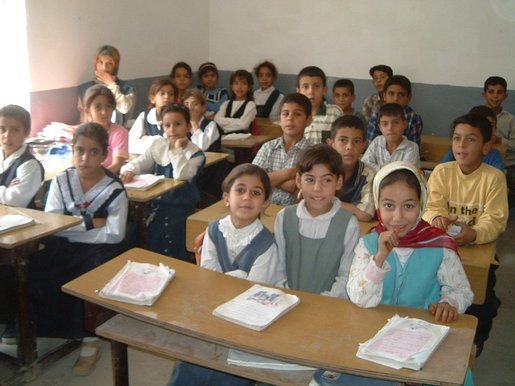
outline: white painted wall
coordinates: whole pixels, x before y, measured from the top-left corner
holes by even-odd
[[[93,55],[98,46],[105,44],[111,44],[118,48],[121,54],[121,63],[119,73],[120,79],[133,79],[168,74],[175,62],[182,60],[194,64],[198,64],[208,59],[209,6],[206,0],[153,0],[149,1],[125,0],[26,0],[28,33],[28,46],[31,80],[31,91],[36,91],[72,87],[91,79],[93,72]]]
[[[295,74],[305,65],[319,65],[329,76],[369,79],[368,70],[374,64],[383,63],[391,65],[396,73],[404,74],[416,83],[439,84],[480,87],[489,75],[502,75],[513,89],[515,83],[515,0],[393,0],[389,1],[365,0],[210,0],[209,58],[224,70],[250,69],[262,59],[269,58],[275,62],[281,73]]]

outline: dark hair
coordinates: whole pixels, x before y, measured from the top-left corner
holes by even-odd
[[[239,165],[232,169],[230,173],[226,176],[222,183],[222,192],[229,193],[229,192],[234,184],[235,180],[244,175],[254,175],[258,177],[261,181],[263,185],[265,193],[265,199],[269,200],[272,189],[271,183],[268,175],[265,170],[258,166],[253,164],[248,163],[244,163]]]
[[[417,197],[421,200],[421,189],[420,182],[416,175],[411,171],[407,169],[400,169],[394,171],[383,178],[379,186],[378,198],[380,198],[381,193],[382,189],[397,182],[402,181],[406,183],[410,188],[414,189],[417,193]]]
[[[278,73],[276,66],[271,62],[267,60],[264,61],[256,65],[254,69],[254,72],[257,78],[259,76],[259,72],[261,68],[265,67],[269,69],[271,72],[274,80],[277,79]]]
[[[182,68],[187,70],[189,76],[192,77],[192,69],[190,65],[185,62],[177,62],[173,67],[170,73],[170,77],[173,78],[175,77],[175,73],[177,69]]]
[[[174,93],[174,97],[176,98],[178,94],[178,89],[174,82],[168,77],[164,77],[156,79],[150,84],[148,95],[149,101],[157,94],[161,88],[167,85],[170,85],[173,89]],[[153,105],[151,101],[148,108],[153,107]]]
[[[485,105],[479,105],[470,109],[469,113],[472,113],[482,115],[488,118],[489,117],[493,118],[497,121],[497,117],[494,111],[489,107]]]
[[[506,93],[507,89],[507,84],[506,80],[502,77],[498,76],[492,76],[488,78],[487,78],[484,84],[484,90],[486,93],[488,86],[490,86],[501,85]]]
[[[341,155],[337,151],[327,144],[315,144],[301,151],[298,156],[296,166],[298,174],[303,174],[312,170],[315,165],[324,164],[331,172],[337,176],[344,176],[344,173]]]
[[[354,95],[354,85],[352,81],[348,79],[340,79],[336,81],[333,86],[333,94],[335,89],[335,88],[339,87],[346,88],[350,91],[351,95]]]
[[[366,130],[365,126],[363,122],[359,117],[352,115],[344,115],[346,116],[341,116],[334,121],[331,126],[331,139],[334,140],[336,136],[339,129],[344,128],[352,128],[360,131],[362,135],[362,139],[365,140],[366,138]]]
[[[87,89],[83,98],[85,107],[89,109],[93,101],[93,100],[99,96],[106,96],[109,102],[113,108],[116,108],[116,102],[115,97],[109,88],[101,84],[97,84],[92,86]]]
[[[491,140],[492,136],[492,125],[485,116],[479,114],[473,113],[469,113],[455,119],[452,124],[452,128],[453,134],[455,129],[458,124],[466,124],[476,128],[480,130],[482,138],[483,138],[483,142],[487,142]]]
[[[410,96],[411,94],[411,84],[410,80],[406,77],[402,75],[394,75],[389,77],[387,81],[385,83],[384,87],[385,93],[388,88],[389,87],[393,85],[398,85],[404,89]]]
[[[322,69],[318,67],[314,66],[307,66],[309,67],[304,67],[299,73],[297,77],[297,85],[300,86],[300,79],[303,77],[320,77],[322,80],[324,88],[327,84],[326,76]]]
[[[231,74],[230,79],[230,85],[232,86],[232,84],[238,79],[246,81],[249,87],[246,97],[247,100],[253,100],[253,78],[251,73],[246,70],[242,69],[238,70],[237,70]],[[235,97],[234,93],[232,92],[232,88],[231,86],[231,92],[233,100]]]
[[[218,78],[218,72],[217,68],[215,64],[211,62],[207,62],[200,65],[198,71],[198,77],[201,79],[207,72],[211,71],[215,73]]]
[[[192,97],[196,99],[202,106],[206,106],[206,99],[203,93],[198,89],[188,89],[190,90],[186,90],[183,96],[183,101],[185,101],[190,98]]]
[[[27,110],[20,106],[16,105],[6,105],[0,109],[0,117],[12,118],[17,120],[22,125],[25,132],[30,132],[31,128],[31,118],[30,114]]]
[[[280,104],[280,111],[281,111],[285,103],[294,103],[298,105],[302,108],[305,113],[306,117],[310,117],[312,114],[312,106],[310,100],[305,95],[298,93],[293,93],[285,95]]]
[[[385,73],[389,76],[387,77],[392,77],[393,75],[393,71],[391,67],[387,65],[379,64],[381,65],[376,65],[370,68],[369,73],[372,78],[375,71],[380,71]]]
[[[191,119],[189,109],[183,105],[181,104],[172,104],[164,107],[161,111],[161,118],[163,118],[165,114],[170,113],[177,113],[182,114],[187,123],[188,124],[189,124]]]
[[[98,143],[102,149],[104,155],[107,154],[108,144],[108,135],[106,129],[102,125],[92,122],[87,122],[89,123],[84,123],[79,126],[74,133],[72,141],[72,145],[75,146],[76,142],[77,142],[79,137],[83,136],[92,140]]]
[[[386,103],[380,107],[378,114],[378,118],[381,118],[383,116],[399,116],[404,120],[406,120],[406,117],[404,108],[400,104],[396,103]]]

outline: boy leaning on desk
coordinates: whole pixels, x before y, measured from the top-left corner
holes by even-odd
[[[0,130],[1,140],[0,163],[0,204],[21,207],[28,207],[39,189],[44,177],[44,169],[37,159],[31,154],[25,142],[31,131],[31,118],[29,113],[22,107],[15,105],[8,105],[0,108]],[[11,266],[6,265],[0,265],[0,323],[8,324],[2,336],[2,343],[9,344],[16,344],[16,332],[14,326],[15,305],[14,284],[14,277]]]

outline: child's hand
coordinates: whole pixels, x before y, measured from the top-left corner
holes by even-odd
[[[104,71],[96,71],[95,73],[95,77],[97,81],[106,85],[108,84],[115,83],[116,79],[113,75],[108,73]]]
[[[121,181],[124,183],[128,183],[132,181],[134,177],[134,173],[130,171],[124,171],[120,176]]]
[[[477,232],[471,227],[464,223],[460,222],[455,223],[461,227],[461,231],[458,235],[454,236],[454,238],[457,244],[461,246],[462,245],[466,245],[471,243],[475,241],[477,236]]]
[[[396,230],[392,230],[384,231],[379,235],[378,244],[378,251],[374,259],[377,266],[381,268],[383,266],[384,262],[392,249],[398,245],[398,236]]]
[[[454,321],[458,319],[458,313],[455,307],[451,306],[448,302],[440,302],[438,303],[434,303],[429,306],[429,311],[434,317],[436,321],[447,322],[445,323]]]
[[[457,216],[453,215],[449,218],[444,216],[439,216],[432,220],[432,226],[439,228],[445,231],[446,231],[448,226],[453,223],[457,220]]]
[[[16,178],[12,179],[9,185],[9,187],[12,187],[17,185],[21,182],[19,178]]]
[[[186,147],[189,141],[187,137],[182,137],[184,138],[180,138],[174,141],[173,146],[176,149],[182,149]]]
[[[93,218],[92,220],[93,226],[94,228],[98,228],[105,227],[106,223],[106,218]]]

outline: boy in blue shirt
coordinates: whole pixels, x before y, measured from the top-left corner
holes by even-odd
[[[207,107],[206,117],[212,119],[219,110],[222,103],[229,99],[229,93],[224,87],[217,87],[218,78],[219,76],[217,68],[215,64],[211,62],[207,62],[202,64],[201,64],[198,70],[198,76],[201,82],[201,83],[198,87],[203,93],[206,99]]]
[[[402,75],[394,75],[387,80],[384,87],[384,103],[399,103],[404,109],[405,115],[407,122],[407,126],[403,134],[409,140],[415,142],[418,146],[420,148],[421,135],[423,127],[423,123],[421,118],[409,105],[412,96],[411,89],[411,83],[409,79]],[[379,126],[379,114],[377,113],[370,117],[369,124],[367,130],[367,139],[369,143],[376,137],[380,135],[381,133]]]

